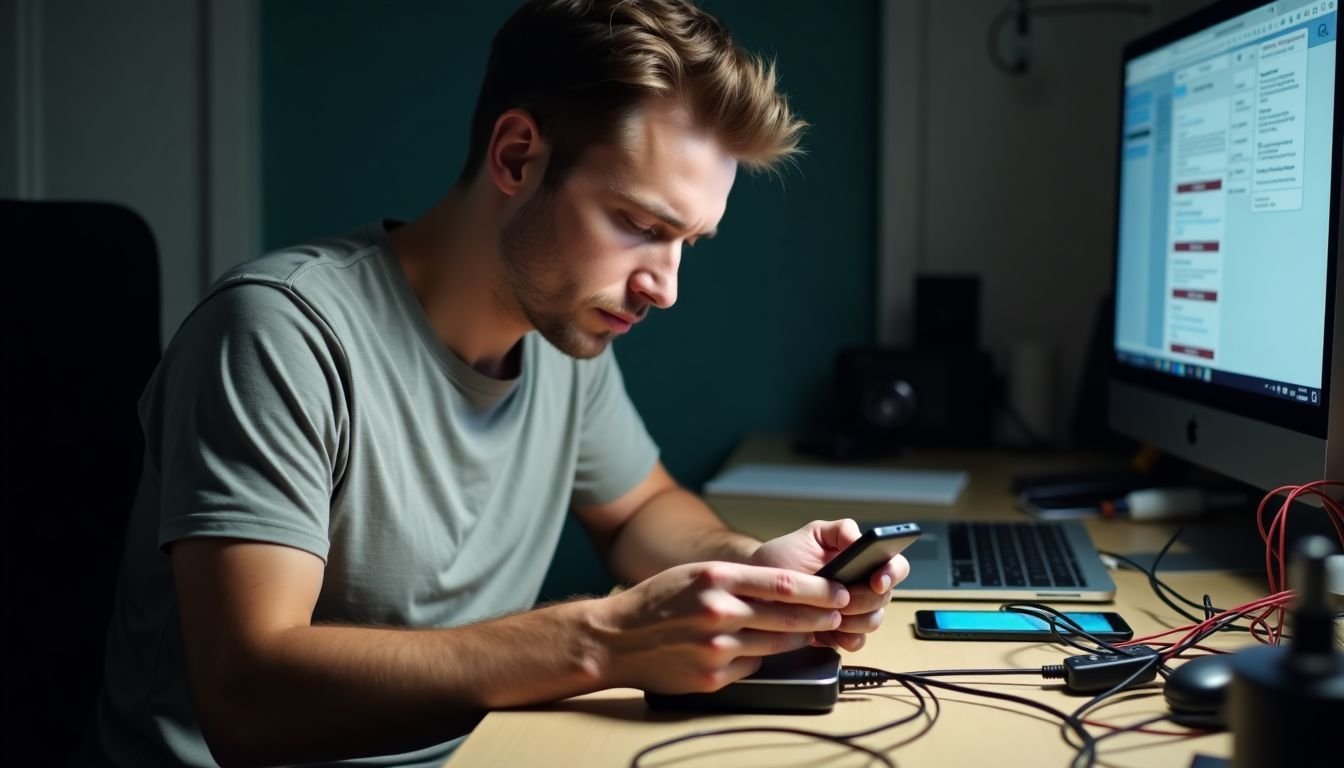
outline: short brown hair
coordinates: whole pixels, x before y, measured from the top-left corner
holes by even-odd
[[[796,155],[805,122],[796,117],[777,88],[775,66],[740,48],[720,21],[686,0],[529,0],[503,25],[493,40],[487,70],[472,120],[470,144],[462,179],[473,178],[482,165],[498,116],[511,108],[523,108],[533,116],[552,151],[544,181],[549,187],[558,184],[588,147],[616,139],[625,120],[650,98],[673,100],[684,106],[696,123],[716,136],[728,152],[751,169],[769,169]]]

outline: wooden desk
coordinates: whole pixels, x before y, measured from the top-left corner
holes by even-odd
[[[528,710],[494,712],[488,715],[448,763],[451,767],[544,765],[625,766],[641,747],[676,735],[730,725],[785,725],[832,732],[857,730],[911,713],[911,695],[898,686],[843,694],[833,713],[817,716],[744,715],[691,717],[649,712],[638,690],[615,689]],[[899,766],[1067,766],[1074,753],[1060,738],[1060,724],[1031,709],[993,700],[935,691],[943,707],[936,723],[920,736],[923,725],[914,723],[861,740],[868,747],[887,749]],[[1021,519],[1008,492],[1010,477],[1017,472],[1049,471],[1096,464],[1100,457],[964,452],[915,455],[890,463],[913,468],[955,468],[971,470],[971,482],[955,507],[938,507],[710,498],[717,511],[734,527],[765,539],[788,531],[812,519],[846,516],[872,521],[943,517]],[[882,627],[859,653],[845,655],[845,662],[906,671],[939,668],[1021,667],[1057,663],[1067,654],[1057,646],[1035,643],[922,641],[912,637],[911,616],[919,608],[957,607],[958,603],[894,602]],[[757,734],[696,740],[652,755],[646,764],[670,768],[777,765],[835,767],[872,765],[863,756],[832,744],[790,736]],[[1184,738],[1130,733],[1100,742],[1099,766],[1188,766],[1195,752],[1226,757],[1231,739],[1224,734]],[[1087,605],[1086,610],[1118,610],[1140,635],[1185,623],[1154,597],[1144,577],[1130,570],[1113,573],[1119,591],[1113,606]],[[1164,574],[1164,579],[1187,595],[1211,594],[1218,605],[1233,605],[1264,594],[1263,579],[1210,572]],[[1099,548],[1123,552],[1155,551],[1173,531],[1166,525],[1098,521],[1088,526]],[[1069,712],[1085,700],[1036,677],[953,679],[1031,697]],[[1167,710],[1156,684],[1093,711],[1089,717],[1123,725]],[[782,440],[754,437],[744,443],[729,461],[799,462]],[[1244,635],[1228,633],[1210,642],[1233,649],[1252,642]]]

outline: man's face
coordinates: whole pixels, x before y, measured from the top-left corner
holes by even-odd
[[[501,232],[500,249],[509,288],[528,321],[556,348],[576,358],[591,358],[601,353],[614,337],[629,330],[652,307],[666,309],[675,302],[682,249],[713,235],[722,217],[736,171],[736,162],[712,137],[695,128],[682,111],[666,107],[648,107],[633,118],[620,146],[597,145],[587,150],[559,186],[553,189],[538,188],[512,212]]]

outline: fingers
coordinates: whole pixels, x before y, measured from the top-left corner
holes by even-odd
[[[857,634],[839,631],[830,631],[832,632],[817,633],[814,638],[813,645],[833,647],[852,652],[862,649],[866,643],[866,636],[862,634]]]
[[[748,614],[741,619],[741,626],[745,628],[788,633],[812,633],[838,629],[844,619],[838,609],[821,609],[807,606],[770,602],[753,602],[745,605]]]
[[[712,673],[712,689],[717,689],[755,673],[760,667],[763,660],[759,657],[745,656],[734,659],[725,666]]]
[[[849,591],[842,586],[823,578],[786,569],[728,563],[708,563],[700,575],[701,586],[712,588],[718,588],[737,596],[824,609],[840,609],[849,603]]]
[[[715,637],[712,642],[716,649],[729,657],[754,656],[759,657],[788,652],[810,645],[815,637],[814,633],[793,633],[771,632],[750,629]]]
[[[841,611],[848,616],[868,613],[880,609],[889,603],[891,598],[890,588],[906,579],[909,572],[909,564],[903,556],[898,555],[883,566],[875,571],[868,584],[863,586],[850,585],[850,603]]]
[[[843,616],[838,631],[859,634],[871,633],[880,627],[884,618],[884,610],[880,608],[873,611],[861,614]]]
[[[878,610],[886,606],[891,601],[891,591],[878,593],[865,586],[850,586],[851,599],[847,605],[841,612],[847,616],[865,614]]]
[[[873,591],[879,593],[884,593],[901,582],[909,575],[910,567],[908,560],[902,555],[898,554],[873,573],[870,579],[870,585]]]
[[[842,551],[851,544],[861,538],[862,533],[857,523],[850,518],[830,521],[814,521],[812,525],[819,542],[825,550],[836,553]]]

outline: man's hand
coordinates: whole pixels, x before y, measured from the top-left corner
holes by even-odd
[[[601,600],[603,607],[597,618],[599,644],[606,649],[605,685],[626,686],[667,693],[713,691],[758,670],[762,657],[807,646],[820,633],[829,633],[842,625],[841,611],[849,602],[848,590],[834,582],[796,570],[725,562],[702,562],[672,567],[620,593]]]
[[[795,570],[813,574],[862,535],[858,526],[851,518],[835,521],[815,521],[794,532],[763,543],[751,557],[754,564]],[[891,589],[909,574],[909,564],[903,556],[898,555],[874,572],[868,583],[849,585],[850,601],[842,610],[843,622],[835,631],[817,632],[815,643],[857,651],[866,643],[865,635],[881,626],[885,607],[891,598]]]

